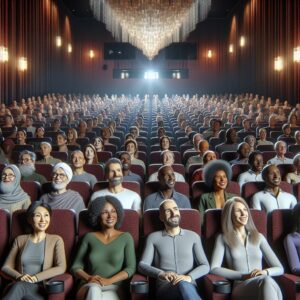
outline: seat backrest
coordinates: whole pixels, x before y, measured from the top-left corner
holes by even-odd
[[[285,251],[283,243],[284,239],[289,233],[293,232],[293,211],[289,209],[279,209],[277,210],[273,210],[270,215],[268,219],[268,238],[271,246],[274,251],[277,255],[284,267],[287,272],[290,272]]]
[[[158,169],[163,165],[159,163],[155,164],[150,164],[148,167],[148,174],[149,176],[158,171]],[[181,164],[173,164],[172,167],[174,171],[179,173],[183,175],[185,174],[185,169],[183,165]]]
[[[158,181],[155,181],[151,182],[146,182],[145,187],[144,196],[145,198],[149,195],[155,192],[159,191],[159,183]],[[176,182],[175,185],[175,190],[180,193],[183,194],[189,198],[189,187],[188,183],[184,182]]]
[[[274,151],[274,145],[259,145],[255,148],[258,150],[262,152],[267,151]]]
[[[10,232],[10,228],[9,219],[10,219],[9,214],[6,210],[0,209],[0,225],[1,223],[0,230],[0,263],[2,267],[2,265],[6,257],[6,256],[8,249]]]
[[[300,145],[289,145],[288,147],[288,151],[294,153],[294,155],[300,152]]]
[[[42,164],[39,163],[35,164],[36,173],[37,173],[44,176],[48,181],[51,181],[52,179],[52,174],[53,166],[50,164]]]
[[[104,171],[102,166],[98,164],[85,164],[84,166],[84,170],[88,173],[90,173],[94,175],[97,179],[97,181],[101,181],[104,180]]]
[[[232,181],[237,181],[239,175],[244,172],[248,171],[250,168],[251,167],[247,164],[234,164],[231,166],[232,172]]]
[[[200,216],[200,214],[198,210],[192,209],[180,209],[180,213],[181,217],[180,222],[180,227],[186,229],[191,230],[201,235]],[[157,209],[152,209],[144,212],[143,219],[143,237],[147,237],[150,233],[164,229],[164,224],[160,221],[159,216],[159,210]]]
[[[152,164],[161,163],[161,151],[155,151],[150,153],[150,163]],[[181,157],[180,152],[176,151],[172,151],[174,155],[174,163],[180,164],[182,163],[181,161]]]
[[[139,239],[139,218],[140,218],[138,214],[135,210],[128,209],[124,209],[124,218],[122,224],[120,228],[120,231],[128,232],[132,235],[134,242],[136,251],[138,249]],[[88,220],[88,210],[84,210],[79,213],[78,231],[78,239],[81,239],[86,233],[94,231],[89,225]]]
[[[33,181],[23,181],[23,179],[20,183],[21,186],[24,191],[30,196],[31,202],[38,200],[41,194],[41,186],[39,182]]]
[[[66,256],[69,265],[71,261],[72,250],[75,244],[76,238],[76,217],[75,213],[71,210],[61,209],[53,209],[52,212],[51,221],[46,233],[52,234],[56,234],[62,237],[64,241]],[[31,229],[26,220],[26,210],[19,210],[14,212],[12,216],[11,237],[11,242],[19,235],[27,233],[30,233],[30,229]]]
[[[205,212],[204,216],[203,231],[204,241],[204,245],[205,251],[210,262],[215,242],[216,236],[222,232],[221,223],[221,217],[222,209],[210,209]],[[263,211],[251,209],[251,214],[256,227],[258,231],[267,237],[267,217],[265,212]]]
[[[106,163],[108,159],[110,159],[112,156],[112,152],[108,151],[100,151],[102,152],[97,152],[97,157],[99,162]]]
[[[295,166],[292,164],[281,164],[277,165],[277,166],[280,172],[282,180],[285,180],[287,174],[291,172],[294,172],[295,170]]]
[[[117,151],[117,146],[112,144],[110,145],[104,145],[104,150],[112,153],[112,155],[116,155],[115,154]]]
[[[51,151],[51,156],[53,156],[55,158],[59,159],[64,162],[67,162],[68,160],[68,153],[66,152],[55,151]]]
[[[223,153],[222,151],[221,158],[222,159],[229,162],[230,161],[236,159],[238,157],[238,153],[235,151],[224,151]]]

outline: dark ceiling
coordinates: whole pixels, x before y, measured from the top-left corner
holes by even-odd
[[[208,18],[210,19],[221,18],[225,18],[232,10],[237,3],[241,1],[242,0],[212,0],[212,7],[210,12],[209,13]],[[90,9],[89,4],[89,0],[63,0],[63,2],[72,15],[73,15],[80,18],[93,18],[93,15]]]

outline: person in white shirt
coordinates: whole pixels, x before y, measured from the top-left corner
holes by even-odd
[[[268,161],[267,164],[273,164],[277,165],[282,164],[293,164],[293,160],[289,158],[285,157],[285,155],[287,151],[287,144],[283,141],[277,141],[274,146],[274,150],[276,151],[276,156]]]
[[[281,177],[280,171],[276,165],[272,164],[273,165],[268,165],[263,169],[262,173],[262,177],[266,184],[265,190],[255,193],[252,199],[252,208],[260,210],[265,210],[266,213],[269,213],[275,209],[292,209],[296,205],[297,201],[294,195],[283,191],[280,189]]]

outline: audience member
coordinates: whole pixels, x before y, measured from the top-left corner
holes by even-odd
[[[277,141],[274,146],[274,150],[276,151],[276,156],[268,161],[267,164],[273,164],[277,165],[282,164],[292,164],[293,162],[293,160],[289,158],[285,157],[285,155],[287,151],[287,144],[283,141]]]
[[[42,157],[43,158],[35,162],[37,163],[48,164],[52,164],[52,165],[56,164],[60,162],[60,160],[51,156],[52,147],[50,143],[46,142],[41,142],[40,145],[40,153]]]
[[[248,143],[244,142],[243,142],[238,145],[237,154],[238,152],[238,157],[235,159],[230,161],[230,164],[248,164],[248,159],[250,151],[250,145]]]
[[[84,153],[85,161],[86,159],[86,164],[98,164],[98,161],[97,152],[93,144],[88,144],[86,145],[85,145],[82,152]]]

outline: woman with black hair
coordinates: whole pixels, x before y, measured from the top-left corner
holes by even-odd
[[[136,267],[135,253],[133,240],[130,234],[119,230],[123,217],[123,209],[119,200],[111,196],[105,196],[97,198],[90,203],[88,210],[90,224],[96,231],[88,233],[84,236],[72,267],[71,270],[76,277],[81,280],[80,288],[77,293],[77,299],[95,300],[106,299],[113,300],[122,299],[122,281],[132,276],[135,271]]]

